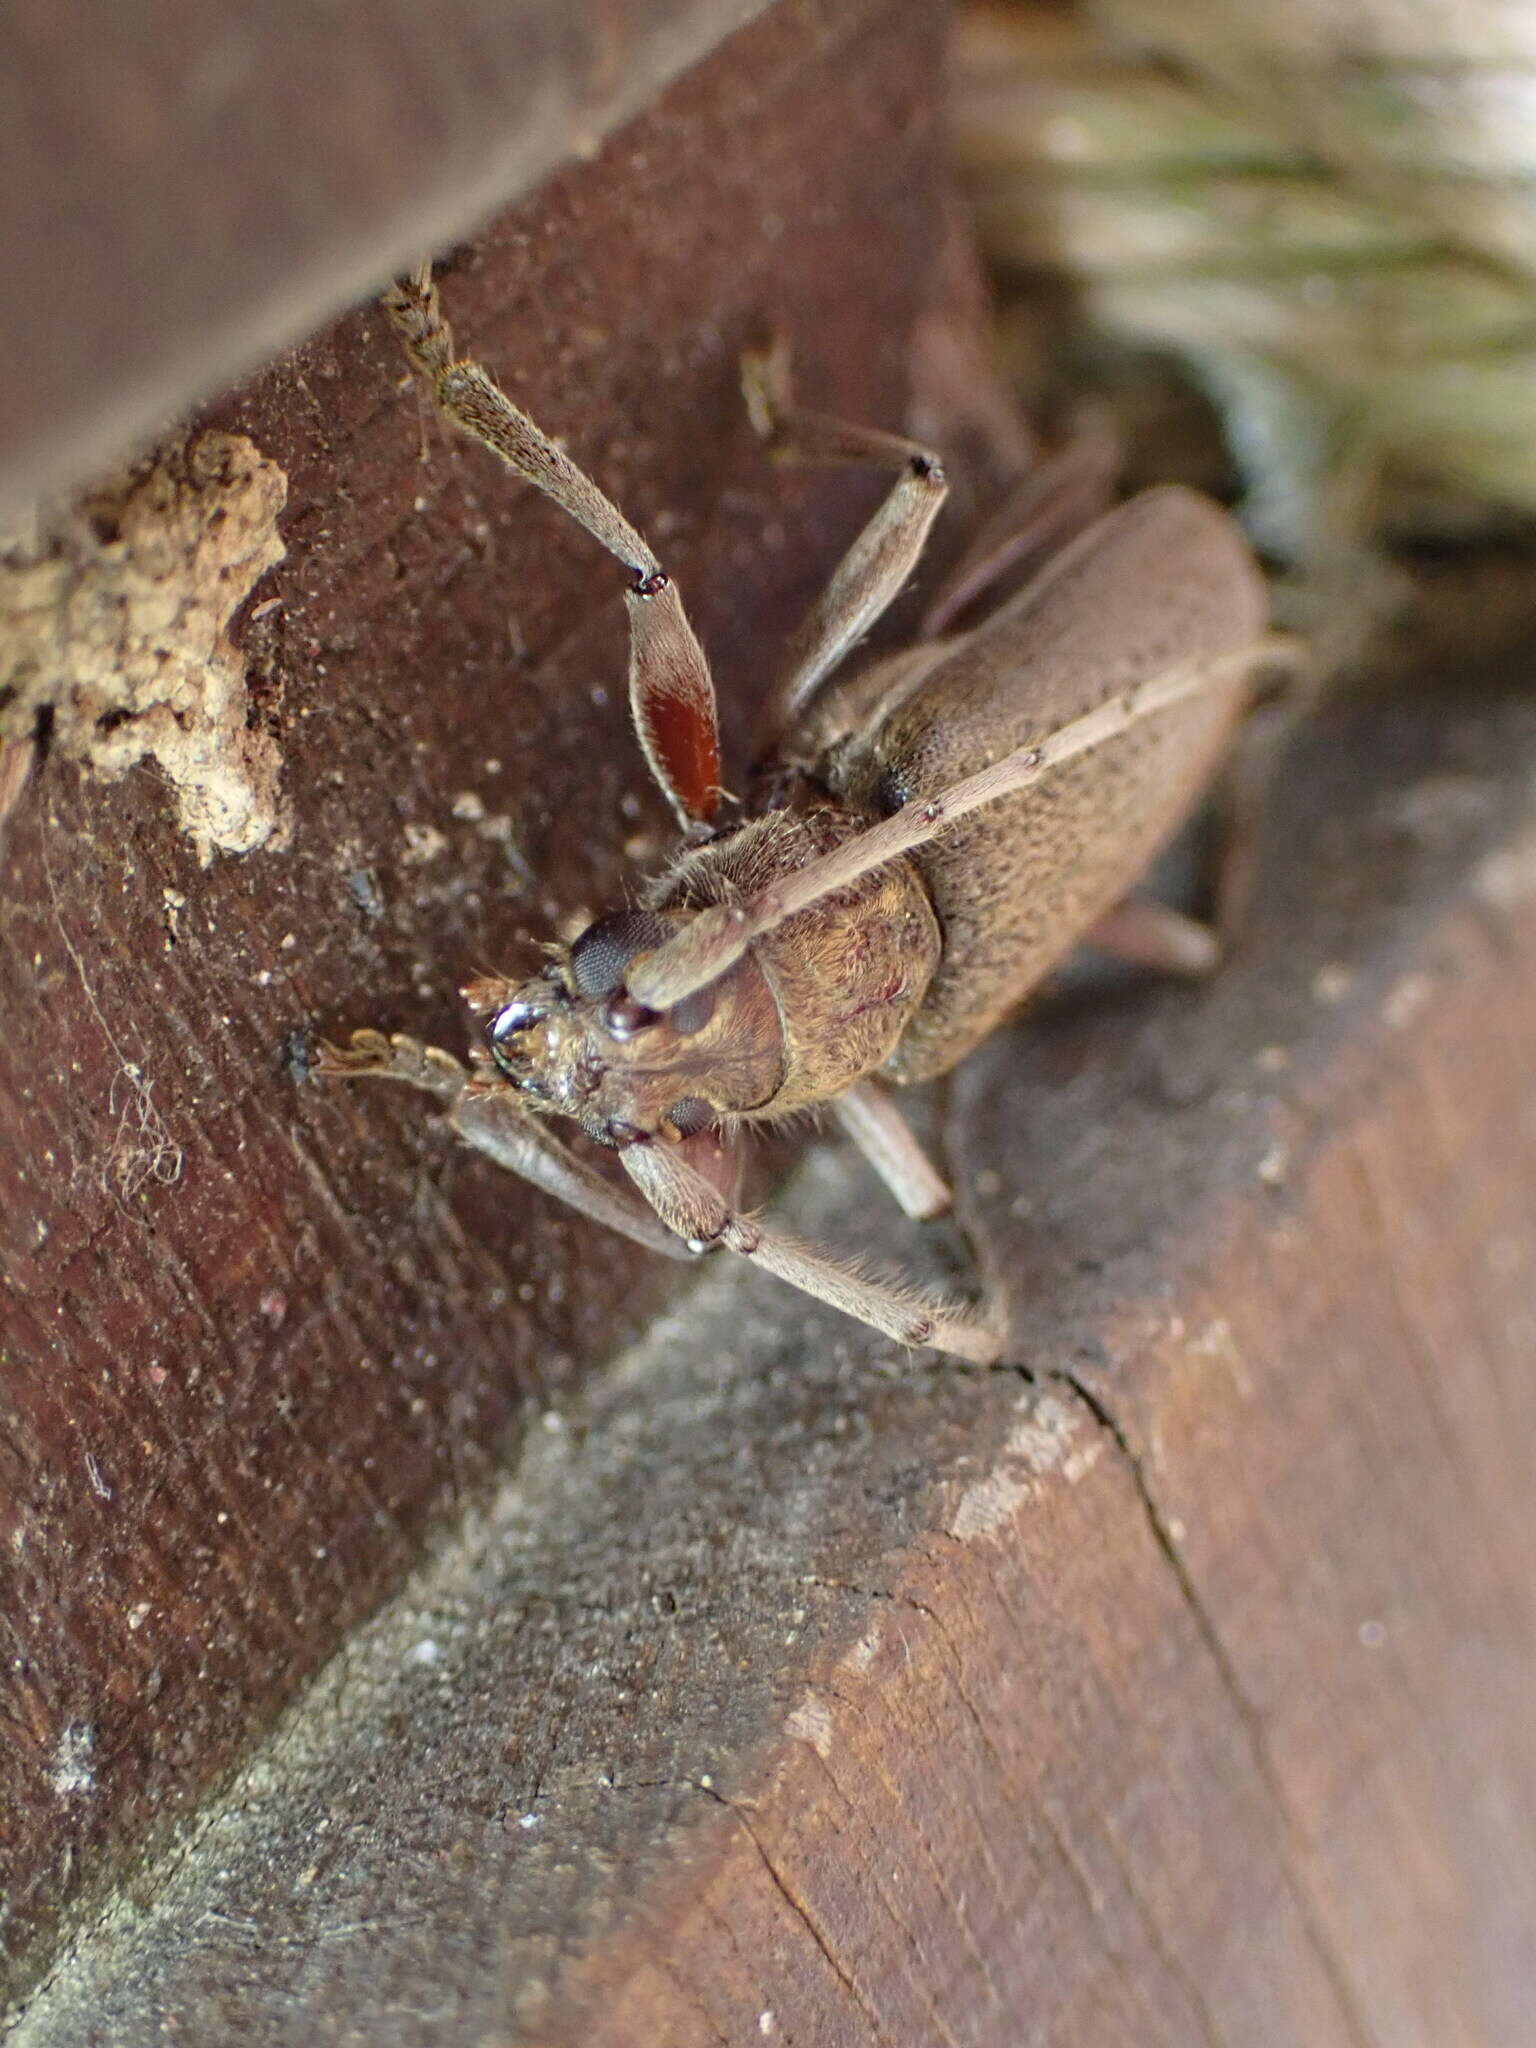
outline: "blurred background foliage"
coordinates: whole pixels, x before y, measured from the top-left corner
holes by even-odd
[[[960,14],[953,62],[958,156],[1001,290],[1004,341],[1020,388],[1068,407],[1090,392],[1116,410],[1133,479],[1172,472],[1238,496],[1254,538],[1283,573],[1281,609],[1322,638],[1328,667],[1355,661],[1384,620],[1402,620],[1427,577],[1443,586],[1454,561],[1460,631],[1482,631],[1520,611],[1536,517],[1536,8],[1478,0],[1189,0],[973,0]],[[1505,568],[1492,614],[1486,583],[1493,562]]]

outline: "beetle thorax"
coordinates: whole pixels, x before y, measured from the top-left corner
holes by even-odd
[[[883,1066],[921,1003],[943,945],[934,912],[913,864],[895,859],[809,906],[756,942],[752,952],[783,1022],[784,1072],[770,1112],[780,1117],[831,1099]],[[664,915],[686,915],[696,906],[730,900],[747,900],[863,830],[869,819],[835,806],[814,790],[801,790],[798,800],[751,820],[739,831],[685,855],[673,868],[658,904]]]

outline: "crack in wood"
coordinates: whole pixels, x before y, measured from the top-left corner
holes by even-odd
[[[931,2039],[945,2044],[945,2048],[961,2048],[935,2001],[933,1992],[924,1975],[925,1961],[909,1918],[902,1915],[876,1876],[873,1863],[866,1861],[864,1869],[868,1896],[878,1899],[892,1925],[911,1952],[918,1967],[915,1972],[924,2001],[928,2009],[928,2023],[932,2030]],[[817,1767],[836,1793],[845,1812],[855,1821],[861,1818],[859,1808],[827,1766],[826,1758],[817,1753]],[[914,1832],[915,1839],[921,1841],[921,1835]]]
[[[897,2048],[880,2023],[879,2016],[851,1974],[844,1967],[830,1941],[818,1926],[808,1904],[800,1898],[786,1877],[779,1869],[742,1807],[711,1786],[695,1781],[697,1788],[731,1813],[752,1845],[769,1879],[795,1917],[799,1920],[838,1981],[873,2029],[875,2039],[887,2048]]]
[[[1366,2022],[1362,2003],[1324,1926],[1322,1914],[1297,1864],[1310,1854],[1305,1833],[1295,1815],[1269,1751],[1259,1713],[1246,1694],[1215,1623],[1198,1592],[1191,1571],[1154,1495],[1143,1461],[1131,1445],[1128,1434],[1105,1400],[1071,1369],[1052,1369],[1047,1377],[1071,1388],[1110,1438],[1126,1465],[1156,1544],[1163,1555],[1240,1724],[1258,1776],[1280,1822],[1279,1860],[1307,1938],[1338,2003],[1341,2019],[1355,2048],[1378,2048],[1374,2034]]]
[[[949,1655],[957,1697],[971,1721],[991,1765],[995,1783],[1005,1783],[1012,1773],[991,1739],[982,1717],[961,1678],[959,1650],[935,1610],[907,1596],[910,1604],[929,1619]],[[1079,1893],[1092,1921],[1103,1919],[1103,1898],[1042,1797],[1034,1809],[1061,1867]],[[1135,1976],[1118,1954],[1114,1956],[1115,1967],[1132,2000],[1152,2018]],[[1211,2048],[1219,2048],[1219,2037],[1212,2029],[1203,2001],[1192,1991],[1191,2003]],[[1189,1989],[1186,1973],[1168,1956],[1162,1943],[1153,1937],[1153,1950],[1168,1964],[1172,1978]],[[1134,1885],[1126,1886],[1138,1911],[1141,1904]]]
[[[694,2012],[701,2023],[708,2028],[712,2039],[722,2048],[732,2048],[729,2036],[723,2032],[704,2004],[699,1994],[678,1970],[670,1965],[665,1956],[658,1952],[652,1956],[652,1966],[663,1979],[671,1985],[678,1999]]]
[[[1102,1832],[1133,1908],[1154,1952],[1171,1978],[1182,1987],[1193,2011],[1203,2040],[1209,2048],[1221,2048],[1225,2037],[1202,1990],[1169,1942],[1160,1919],[1144,1895],[1136,1876],[1134,1859],[1127,1853],[1109,1814],[1101,1815]]]
[[[1005,2002],[985,1946],[973,1928],[964,1891],[955,1889],[948,1881],[942,1864],[923,1826],[914,1826],[914,1838],[922,1853],[936,1891],[945,1898],[993,2006],[1001,2010]],[[903,1807],[903,1790],[883,1764],[879,1724],[872,1720],[860,1699],[825,1682],[818,1689],[869,1730],[871,1739],[864,1757],[864,1769],[873,1769],[896,1809]],[[994,1861],[984,1827],[975,1827],[976,1840],[1000,1905],[1008,1895]],[[828,1758],[818,1754],[823,1770],[847,1803],[847,1797],[831,1770]],[[900,1601],[922,1614],[923,1610],[913,1601]]]

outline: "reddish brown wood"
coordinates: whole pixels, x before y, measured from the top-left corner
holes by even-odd
[[[259,584],[236,632],[252,672],[253,718],[280,748],[290,839],[202,868],[151,768],[108,786],[51,760],[10,815],[0,881],[0,1233],[6,1656],[0,1809],[11,1940],[45,1925],[104,1858],[204,1782],[417,1553],[426,1515],[484,1480],[524,1410],[640,1326],[675,1275],[455,1150],[410,1101],[303,1087],[312,1034],[376,1022],[464,1046],[467,1025],[453,990],[479,968],[520,964],[551,923],[618,896],[626,842],[660,846],[668,823],[626,726],[620,581],[589,541],[471,450],[428,438],[383,319],[364,309],[213,410],[201,425],[244,435],[286,477],[285,560]],[[850,411],[901,416],[913,324],[944,295],[938,8],[842,0],[782,6],[680,85],[606,151],[500,221],[445,278],[457,329],[596,471],[663,548],[717,662],[728,735],[740,741],[791,626],[879,481],[783,478],[763,462],[737,393],[737,354],[776,320],[799,336],[807,384]]]
[[[718,1269],[553,1433],[538,1431],[500,1497],[354,1643],[221,1801],[185,1860],[145,1871],[17,2029],[17,2048],[181,2035],[282,2045],[351,2037],[403,2048],[732,2043],[1089,2048],[1116,2043],[1518,2048],[1529,2032],[1536,1800],[1533,1387],[1536,1382],[1536,824],[1529,806],[1536,723],[1529,698],[1469,705],[1462,673],[1455,708],[1429,697],[1328,718],[1287,779],[1251,949],[1211,990],[1138,989],[1132,1002],[1062,1005],[998,1036],[960,1074],[944,1130],[980,1258],[1015,1301],[1019,1373],[894,1375],[829,1312],[788,1319],[758,1276]],[[876,1200],[849,1158],[823,1151],[791,1197],[799,1226],[853,1228]]]
[[[187,0],[148,0],[128,11],[105,0],[20,0],[0,20],[0,263],[11,283],[0,305],[0,513],[18,512],[36,490],[73,487],[118,451],[314,329],[426,248],[465,234],[559,163],[585,156],[672,77],[762,10],[767,0],[649,0],[642,11],[604,0],[435,0],[430,7],[379,7],[366,0],[252,0],[233,12]]]
[[[1478,703],[1459,634],[1453,693],[1333,713],[1287,776],[1249,945],[1210,990],[1147,987],[1041,1010],[967,1063],[929,1132],[960,1189],[962,1233],[903,1228],[845,1153],[826,1147],[785,1202],[792,1220],[962,1274],[973,1255],[1015,1304],[1015,1373],[893,1375],[888,1347],[744,1272],[714,1270],[657,1320],[670,1275],[446,1147],[404,1102],[325,1099],[296,1085],[306,1031],[375,1018],[455,1038],[454,982],[615,885],[621,840],[661,828],[621,711],[622,623],[610,568],[552,514],[437,442],[423,470],[389,340],[364,312],[210,415],[284,469],[288,558],[257,591],[240,635],[294,807],[292,843],[201,869],[150,769],[104,789],[53,758],[13,811],[0,874],[0,1347],[4,1347],[5,1899],[36,1988],[16,2048],[157,2040],[451,2044],[1226,2044],[1422,2048],[1526,2041],[1536,1919],[1532,1396],[1536,1370],[1536,903],[1530,694]],[[896,422],[918,368],[923,431],[951,430],[993,403],[925,316],[972,303],[942,261],[936,17],[923,5],[786,4],[451,268],[454,319],[662,542],[718,661],[731,736],[740,740],[778,645],[868,501],[858,481],[765,474],[733,390],[740,344],[785,318],[821,402]],[[127,1191],[109,1168],[140,1137],[130,1064],[152,1088],[180,1173]],[[475,1505],[422,1565],[423,1531],[461,1493]],[[533,1407],[545,1414],[489,1503],[484,1486]],[[637,1333],[614,1374],[588,1368]]]

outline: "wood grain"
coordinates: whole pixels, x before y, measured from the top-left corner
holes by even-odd
[[[0,516],[23,512],[35,492],[76,487],[100,465],[312,331],[427,249],[469,232],[560,164],[584,157],[678,73],[763,10],[766,0],[648,0],[642,18],[612,0],[435,0],[430,8],[380,8],[362,0],[255,0],[231,13],[186,0],[149,0],[128,12],[103,0],[82,0],[64,11],[37,0],[8,8],[0,22],[0,259],[12,284],[0,309]]]
[[[626,723],[620,581],[593,545],[474,450],[429,438],[383,318],[363,309],[203,416],[200,427],[246,436],[286,477],[285,557],[236,620],[256,721],[278,741],[289,838],[203,869],[152,769],[108,785],[51,759],[9,816],[0,883],[0,1330],[6,1631],[0,1839],[12,1945],[50,1922],[113,1848],[176,1812],[417,1556],[426,1519],[484,1483],[527,1412],[642,1325],[671,1276],[456,1149],[412,1101],[304,1086],[313,1037],[374,1023],[465,1047],[457,987],[482,968],[528,966],[553,923],[622,899],[626,846],[656,858],[670,830]],[[906,403],[913,324],[946,300],[936,9],[846,4],[781,7],[669,93],[597,161],[561,175],[451,264],[444,280],[457,330],[598,473],[662,546],[717,662],[729,738],[740,743],[790,627],[879,487],[879,479],[785,480],[763,461],[736,388],[738,352],[777,320],[801,337],[806,374],[835,403],[896,419]]]
[[[348,1647],[202,1823],[187,1854],[109,1912],[16,2031],[19,2048],[143,2037],[153,2024],[258,2042],[712,2044],[1225,2044],[1515,2048],[1528,2034],[1536,1799],[1530,1409],[1536,1362],[1536,1108],[1529,1048],[1536,989],[1536,718],[1528,693],[1472,703],[1459,691],[1332,714],[1291,766],[1251,946],[1214,987],[1060,1003],[1001,1035],[960,1072],[943,1129],[980,1259],[1017,1309],[1011,1372],[893,1371],[887,1349],[816,1309],[794,1317],[760,1276],[718,1268],[531,1443],[503,1489]],[[897,1226],[846,1151],[817,1151],[784,1200],[791,1221],[934,1262],[936,1232]]]

